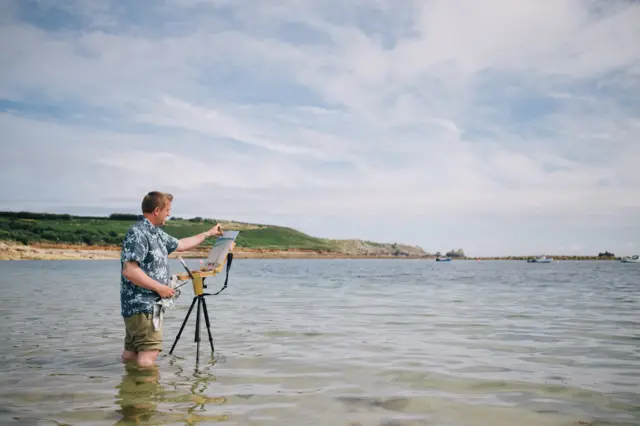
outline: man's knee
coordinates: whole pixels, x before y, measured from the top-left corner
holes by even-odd
[[[144,352],[140,352],[137,357],[137,363],[139,366],[148,367],[153,365],[159,352],[160,351],[146,351]]]
[[[123,362],[127,362],[136,360],[138,355],[136,352],[128,350],[125,349],[122,354],[121,359]]]

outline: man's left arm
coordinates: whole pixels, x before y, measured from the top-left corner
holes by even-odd
[[[222,235],[222,230],[219,224],[217,224],[209,230],[193,236],[180,239],[178,242],[177,247],[174,251],[181,252],[186,251],[198,246],[207,238],[213,236],[218,236]]]

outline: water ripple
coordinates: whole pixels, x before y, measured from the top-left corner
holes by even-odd
[[[442,265],[427,261],[241,260],[235,261],[229,289],[219,297],[207,299],[216,349],[216,359],[210,359],[210,350],[204,329],[200,348],[201,366],[195,366],[194,316],[187,326],[172,356],[167,353],[187,312],[192,297],[189,292],[166,317],[165,348],[157,368],[142,370],[119,362],[124,326],[119,315],[118,262],[114,261],[0,262],[1,335],[0,424],[165,424],[304,425],[532,425],[640,425],[640,352],[638,270],[616,262],[566,262],[538,266],[521,262],[454,262]]]

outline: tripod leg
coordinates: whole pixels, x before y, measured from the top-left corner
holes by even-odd
[[[197,311],[196,326],[195,337],[195,341],[197,344],[196,360],[196,364],[200,363],[199,362],[199,358],[200,336],[200,315],[201,305],[203,301],[203,298],[199,296],[198,299]]]
[[[210,327],[210,322],[208,314],[208,312],[206,304],[206,300],[203,299],[202,304],[203,304],[203,308],[204,316],[209,338],[212,353],[212,357],[214,353],[214,346],[211,332]]]
[[[197,296],[193,298],[193,300],[189,310],[183,322],[178,334],[177,335],[175,340],[169,353],[172,354],[175,347],[181,335],[189,317],[196,302]]]

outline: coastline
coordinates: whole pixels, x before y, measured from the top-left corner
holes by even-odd
[[[112,260],[120,258],[120,246],[97,246],[62,244],[33,244],[29,245],[0,241],[0,260]],[[394,259],[398,256],[381,256],[351,255],[344,253],[336,253],[305,250],[246,249],[237,248],[233,250],[234,258],[257,259],[265,258],[278,259]],[[210,248],[206,248],[177,253],[169,254],[169,259],[176,259],[180,256],[185,259],[205,259]],[[411,256],[403,256],[402,258],[426,259],[425,257]]]
[[[120,246],[97,246],[62,244],[36,244],[26,245],[5,241],[0,241],[0,260],[112,260],[120,258]],[[233,251],[235,259],[358,259],[412,259],[435,260],[435,255],[423,256],[364,255],[303,250],[253,249],[237,248]],[[179,256],[186,259],[205,259],[210,248],[206,247],[200,249],[179,253],[172,253],[168,258],[175,259]],[[506,256],[502,257],[471,257],[453,260],[482,261],[492,260],[509,261],[523,261],[531,256]],[[553,256],[554,261],[619,260],[616,258],[600,258],[596,256]]]

